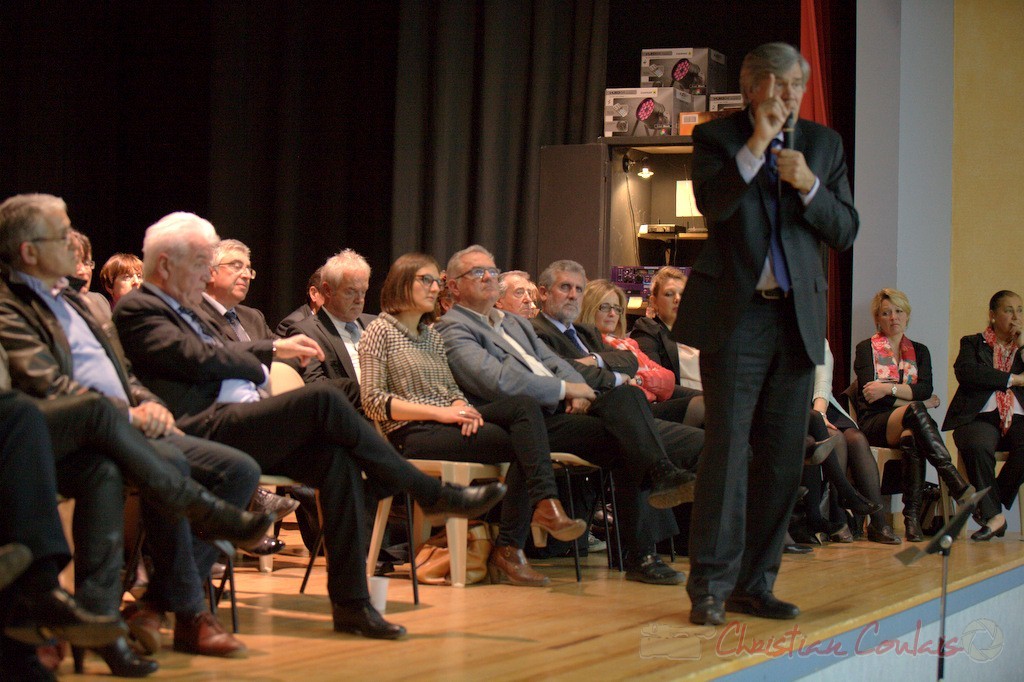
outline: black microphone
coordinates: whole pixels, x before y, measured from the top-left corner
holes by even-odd
[[[789,114],[782,128],[783,138],[783,147],[790,150],[794,149],[794,142],[793,135],[795,124],[795,112]]]

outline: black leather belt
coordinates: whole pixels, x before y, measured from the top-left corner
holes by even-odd
[[[787,291],[777,287],[772,289],[756,290],[755,295],[755,299],[763,299],[773,301],[778,300],[782,300],[789,297],[791,290]]]

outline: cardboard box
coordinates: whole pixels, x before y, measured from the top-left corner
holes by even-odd
[[[714,119],[729,116],[736,112],[733,110],[721,110],[723,111],[703,112],[680,112],[678,115],[678,135],[692,135],[695,126]]]
[[[677,114],[681,110],[673,88],[615,88],[605,90],[604,137],[619,136],[651,136],[675,134],[677,127]]]
[[[671,48],[667,49],[643,49],[641,55],[641,87],[672,87],[680,92],[685,111],[708,111],[708,95],[725,93],[727,85],[726,58],[723,54],[710,48]]]
[[[713,112],[722,111],[729,111],[738,110],[744,108],[743,98],[741,93],[732,93],[728,94],[715,94],[710,96],[709,103],[709,111]]]

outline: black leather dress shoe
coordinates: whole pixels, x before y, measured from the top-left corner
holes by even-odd
[[[873,524],[869,524],[867,528],[867,539],[872,542],[890,545],[897,545],[901,544],[900,538],[896,535],[891,527],[886,524],[877,530]]]
[[[725,609],[723,601],[711,595],[706,595],[693,602],[689,618],[690,622],[697,625],[719,625],[724,623],[726,619]]]
[[[264,513],[270,513],[274,514],[276,521],[279,521],[298,509],[300,502],[292,497],[277,495],[262,487],[258,487],[253,495],[250,505],[251,511],[258,511]]]
[[[13,601],[10,621],[3,631],[8,637],[24,643],[38,645],[55,638],[63,639],[76,646],[97,647],[110,643],[126,633],[127,629],[118,615],[107,616],[94,614],[79,606],[73,597],[59,587],[46,592],[31,591],[19,593]]]
[[[650,584],[667,585],[682,584],[685,580],[685,574],[676,570],[664,563],[659,555],[654,553],[645,555],[634,561],[626,560],[626,579]]]
[[[382,616],[366,599],[353,605],[333,604],[333,622],[335,631],[362,635],[369,638],[382,639],[398,639],[404,637],[407,631],[403,626],[387,622]]]
[[[995,537],[1002,537],[1006,534],[1007,524],[1005,520],[1002,526],[995,530],[992,529],[989,525],[985,524],[977,531],[970,536],[971,540],[976,541],[988,541]]]
[[[485,485],[462,487],[447,483],[443,485],[440,495],[434,503],[429,505],[421,505],[427,521],[432,525],[438,525],[450,517],[469,518],[475,518],[485,513],[504,497],[507,488],[503,483],[496,482]]]
[[[797,544],[787,544],[783,546],[783,554],[808,554],[813,552],[813,548],[804,544]]]
[[[794,619],[801,613],[797,605],[779,600],[770,591],[761,594],[751,595],[732,595],[725,603],[726,610],[748,614],[763,618],[778,619]]]
[[[281,551],[286,546],[285,542],[271,536],[267,536],[258,544],[252,548],[240,550],[245,554],[252,556],[265,556],[275,554]]]
[[[672,466],[671,470],[667,470],[657,476],[652,476],[652,488],[648,498],[648,503],[653,507],[659,509],[667,509],[686,502],[693,502],[696,475],[690,471]]]

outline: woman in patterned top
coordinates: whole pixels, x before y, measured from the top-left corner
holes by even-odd
[[[436,261],[429,256],[415,253],[403,255],[393,264],[381,289],[381,315],[364,331],[359,346],[362,404],[366,415],[378,422],[394,446],[409,458],[436,458],[487,463],[511,462],[506,478],[508,489],[501,511],[500,531],[488,563],[492,578],[506,578],[514,585],[545,586],[551,581],[531,568],[522,551],[528,530],[532,529],[536,546],[545,547],[548,535],[571,542],[586,532],[586,521],[568,518],[559,501],[553,476],[545,421],[539,403],[526,396],[511,397],[476,408],[468,403],[452,376],[441,336],[431,326],[441,282]]]

